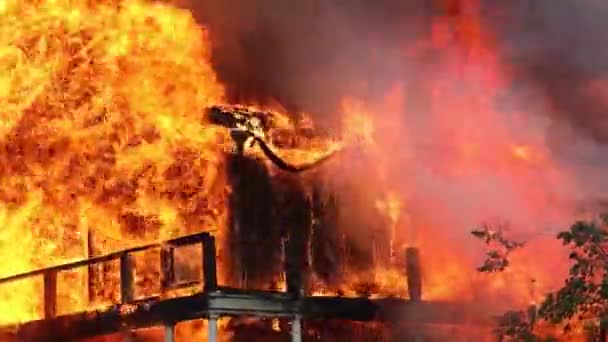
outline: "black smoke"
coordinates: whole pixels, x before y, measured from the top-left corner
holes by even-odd
[[[302,110],[323,114],[332,112],[344,95],[363,97],[371,92],[380,93],[386,90],[387,80],[406,76],[391,74],[393,68],[387,68],[387,59],[395,60],[400,48],[419,34],[420,25],[415,22],[421,17],[424,1],[372,0],[289,1],[273,0],[256,1],[244,0],[192,0],[190,4],[197,19],[209,29],[213,44],[213,62],[219,77],[228,87],[229,99],[240,102],[263,102],[278,101],[289,109]],[[374,79],[383,79],[380,83],[374,83]]]
[[[213,62],[220,78],[227,86],[230,99],[239,102],[279,102],[289,109],[310,111],[324,117],[331,113],[344,95],[363,97],[381,93],[396,80],[408,80],[410,90],[420,89],[415,84],[425,78],[419,73],[433,63],[426,55],[406,56],[401,53],[404,48],[418,43],[429,31],[428,18],[441,12],[453,15],[466,15],[465,0],[442,1],[430,0],[401,1],[397,0],[327,0],[323,1],[241,0],[191,0],[189,4],[198,20],[209,28],[213,43]],[[604,33],[608,25],[608,3],[598,0],[545,1],[515,0],[504,2],[481,0],[484,22],[496,35],[499,53],[509,73],[516,78],[512,87],[519,88],[522,81],[535,90],[536,101],[548,102],[549,108],[540,114],[550,116],[557,126],[567,125],[583,136],[599,143],[608,143],[608,98],[600,85],[593,86],[595,81],[605,77],[608,71],[608,35]]]

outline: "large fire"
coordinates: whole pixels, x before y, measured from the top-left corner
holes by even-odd
[[[223,91],[208,62],[208,42],[204,31],[197,26],[189,13],[166,5],[143,1],[9,1],[0,1],[1,24],[0,62],[5,73],[1,76],[2,128],[2,257],[12,262],[4,263],[0,272],[4,276],[86,257],[88,231],[96,232],[96,250],[103,253],[151,240],[164,239],[197,230],[220,230],[224,222],[225,208],[223,203],[226,187],[217,171],[221,161],[221,132],[203,123],[201,115],[205,107],[222,101]],[[31,319],[39,316],[38,284],[26,283],[2,290],[2,322]],[[73,288],[67,293],[60,293],[62,309],[83,309],[86,296]],[[85,281],[78,275],[73,275],[69,282]]]
[[[0,258],[0,278],[89,256],[91,234],[98,254],[200,231],[213,231],[218,239],[220,256],[229,253],[225,234],[230,215],[226,201],[231,191],[225,172],[225,154],[233,145],[226,130],[208,123],[202,115],[208,107],[227,102],[223,85],[218,81],[210,60],[211,42],[206,30],[197,24],[189,11],[151,0],[0,0],[0,131]],[[566,223],[572,214],[557,192],[548,191],[552,184],[573,185],[568,174],[560,171],[542,140],[521,131],[526,123],[521,113],[511,112],[508,120],[498,113],[493,101],[506,82],[489,33],[482,29],[472,0],[466,14],[456,21],[435,20],[430,41],[403,49],[404,59],[432,48],[443,52],[438,68],[425,84],[430,95],[429,119],[419,126],[404,113],[411,99],[401,83],[385,95],[365,102],[345,97],[341,114],[344,120],[340,142],[301,138],[296,147],[280,151],[288,159],[304,163],[343,147],[345,163],[330,164],[323,176],[336,191],[353,186],[344,195],[358,198],[343,205],[350,216],[372,212],[384,225],[379,236],[388,238],[389,258],[378,257],[367,270],[346,267],[340,285],[317,282],[312,291],[321,294],[361,295],[357,288],[372,278],[374,296],[407,295],[402,257],[405,247],[416,246],[422,251],[425,299],[486,300],[491,304],[524,305],[537,301],[560,278],[544,269],[545,261],[526,261],[526,251],[514,256],[513,267],[499,277],[475,274],[475,254],[463,246],[465,231],[449,228],[450,223],[475,225],[477,219],[502,219],[507,208],[517,212],[515,226],[533,222]],[[24,281],[0,288],[0,324],[40,318],[40,282]],[[61,313],[94,308],[86,292],[85,273],[74,272],[59,280],[71,286],[58,296]],[[458,208],[431,198],[479,196],[485,198],[495,191],[505,191],[504,202],[523,201],[516,207],[466,207],[474,202],[463,201]],[[289,120],[292,115],[279,114],[279,127],[292,133],[310,124],[306,119]],[[524,237],[556,256],[543,232],[530,230]],[[357,218],[341,220],[340,233],[369,236],[343,227],[357,222]],[[440,133],[442,141],[424,140],[425,127]],[[395,165],[406,167],[424,163],[415,175],[403,169],[395,173]],[[137,274],[137,281],[145,287],[151,274]],[[509,188],[492,189],[494,177]],[[220,261],[220,283],[228,280]],[[469,219],[459,216],[474,211],[477,216]],[[286,112],[278,107],[271,108],[278,113]],[[255,148],[249,155],[260,156]]]

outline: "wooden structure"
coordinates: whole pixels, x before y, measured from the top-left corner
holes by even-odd
[[[5,341],[74,341],[106,334],[147,327],[165,326],[165,341],[174,341],[174,327],[179,322],[202,318],[208,320],[208,340],[212,342],[218,339],[217,319],[222,316],[235,317],[269,317],[286,318],[292,320],[292,342],[302,342],[302,320],[338,319],[352,321],[405,322],[420,324],[465,324],[472,321],[490,323],[483,313],[474,313],[468,308],[466,303],[413,301],[395,298],[377,299],[361,298],[297,296],[288,292],[261,291],[231,288],[218,286],[216,275],[215,242],[213,236],[207,233],[201,233],[154,244],[146,245],[76,262],[0,279],[0,286],[7,283],[28,278],[42,277],[44,281],[43,301],[45,318],[15,325],[0,327],[0,340]],[[59,273],[114,260],[120,261],[120,302],[103,310],[57,315],[57,277]],[[162,295],[146,298],[134,298],[132,254],[159,247],[162,252],[159,262],[161,266],[162,291],[183,287],[197,287],[196,293],[184,296],[164,299]],[[177,282],[173,276],[174,267],[173,250],[188,245],[199,245],[202,249],[202,279]],[[291,285],[298,288],[296,279]]]

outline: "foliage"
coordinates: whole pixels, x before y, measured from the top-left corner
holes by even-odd
[[[581,321],[591,319],[595,320],[608,314],[608,230],[608,215],[604,215],[598,220],[576,222],[566,231],[561,232],[556,236],[571,252],[569,256],[572,261],[568,276],[562,288],[547,295],[536,312],[509,312],[502,316],[498,322],[497,333],[510,340],[523,341],[536,341],[540,339],[533,334],[535,324],[540,320],[557,325],[563,325],[566,333],[571,329],[570,323],[575,319]],[[509,266],[508,255],[515,249],[524,245],[507,239],[503,236],[503,229],[493,230],[485,226],[472,232],[474,236],[483,240],[486,245],[499,246],[487,252],[487,258],[478,270],[482,272],[499,272],[504,270]],[[597,333],[596,325],[585,327],[588,331]]]
[[[524,246],[524,243],[511,241],[505,238],[503,234],[507,226],[501,225],[494,229],[488,225],[483,225],[478,229],[474,230],[470,233],[476,237],[483,240],[486,245],[490,247],[490,249],[487,253],[487,257],[482,265],[477,270],[481,272],[499,272],[505,270],[509,265],[508,257],[511,252],[516,249]]]
[[[499,318],[497,326],[494,333],[502,339],[517,341],[536,341],[536,337],[533,333],[533,321],[529,319],[528,314],[523,311],[509,311]]]

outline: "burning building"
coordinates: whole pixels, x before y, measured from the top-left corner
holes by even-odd
[[[206,1],[185,4],[145,0],[0,0],[0,103],[0,217],[3,227],[0,231],[0,336],[7,341],[223,340],[366,341],[424,341],[492,340],[492,316],[509,306],[528,306],[561,279],[554,279],[565,267],[547,270],[551,262],[522,250],[507,273],[490,277],[474,273],[479,254],[465,239],[469,229],[483,221],[506,219],[550,261],[563,258],[547,240],[547,226],[564,224],[574,217],[581,182],[580,173],[599,172],[593,164],[582,170],[558,158],[553,147],[540,137],[548,125],[543,115],[527,115],[519,105],[523,96],[513,93],[500,41],[488,18],[502,18],[504,8],[483,6],[479,1],[384,1],[380,7],[314,1],[298,3],[299,18],[276,2]],[[363,10],[372,28],[347,30]],[[514,13],[539,13],[530,1],[521,1]],[[331,35],[305,31],[323,29],[329,21],[342,24]],[[305,32],[309,33],[289,50],[279,43]],[[543,104],[526,100],[534,112],[544,112]],[[587,120],[575,129],[588,130]]]

